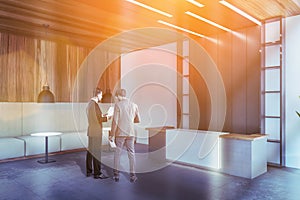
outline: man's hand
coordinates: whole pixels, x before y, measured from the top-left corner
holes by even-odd
[[[112,141],[113,141],[114,137],[115,136],[109,136],[109,140]]]

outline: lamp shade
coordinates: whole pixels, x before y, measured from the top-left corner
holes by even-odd
[[[105,103],[113,103],[113,97],[111,91],[110,93],[110,89],[106,89],[106,93],[103,94],[102,101],[100,102]]]
[[[54,94],[50,91],[50,87],[48,85],[44,85],[43,88],[43,90],[39,93],[37,102],[40,103],[54,103],[55,101]]]

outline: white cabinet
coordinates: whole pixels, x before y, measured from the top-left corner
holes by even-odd
[[[254,178],[266,172],[267,172],[267,139],[266,135],[256,134],[249,135],[241,134],[229,134],[220,136],[220,149],[222,153],[221,156],[221,172],[228,174],[238,176],[246,178]]]
[[[227,133],[223,132],[205,131],[200,130],[180,129],[171,129],[166,131],[166,158],[167,160],[199,167],[217,170],[220,168],[220,140],[219,136]]]

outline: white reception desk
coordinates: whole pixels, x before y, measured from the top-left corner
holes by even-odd
[[[221,172],[228,174],[252,179],[266,172],[267,172],[267,136],[264,134],[253,134],[249,135],[243,134],[236,134],[233,133],[229,134],[220,136],[221,138],[221,149],[222,154],[221,165]]]
[[[266,140],[266,135],[260,134],[253,134],[249,135],[243,134],[230,134],[223,132],[204,131],[200,130],[178,129],[168,129],[166,132],[166,158],[168,161],[181,163],[203,168],[213,169],[228,174],[252,179],[266,172],[267,170]]]
[[[204,131],[200,130],[180,129],[168,129],[166,132],[166,159],[170,161],[175,161],[180,163],[184,163],[195,166],[217,170],[220,169],[220,140],[219,135],[228,134],[224,132]]]

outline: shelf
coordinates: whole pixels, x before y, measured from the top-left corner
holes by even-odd
[[[275,69],[279,69],[282,67],[280,66],[265,66],[261,68],[264,70],[268,70],[271,69],[269,70]]]
[[[261,45],[264,47],[273,46],[280,45],[281,47],[281,41],[280,40],[279,41],[264,43]]]
[[[267,139],[267,142],[276,143],[280,143],[280,140],[271,139]]]
[[[265,118],[276,118],[280,119],[282,117],[278,116],[262,116]]]
[[[269,93],[269,94],[272,93],[270,94],[279,93],[282,91],[263,91],[262,93],[264,94]]]

